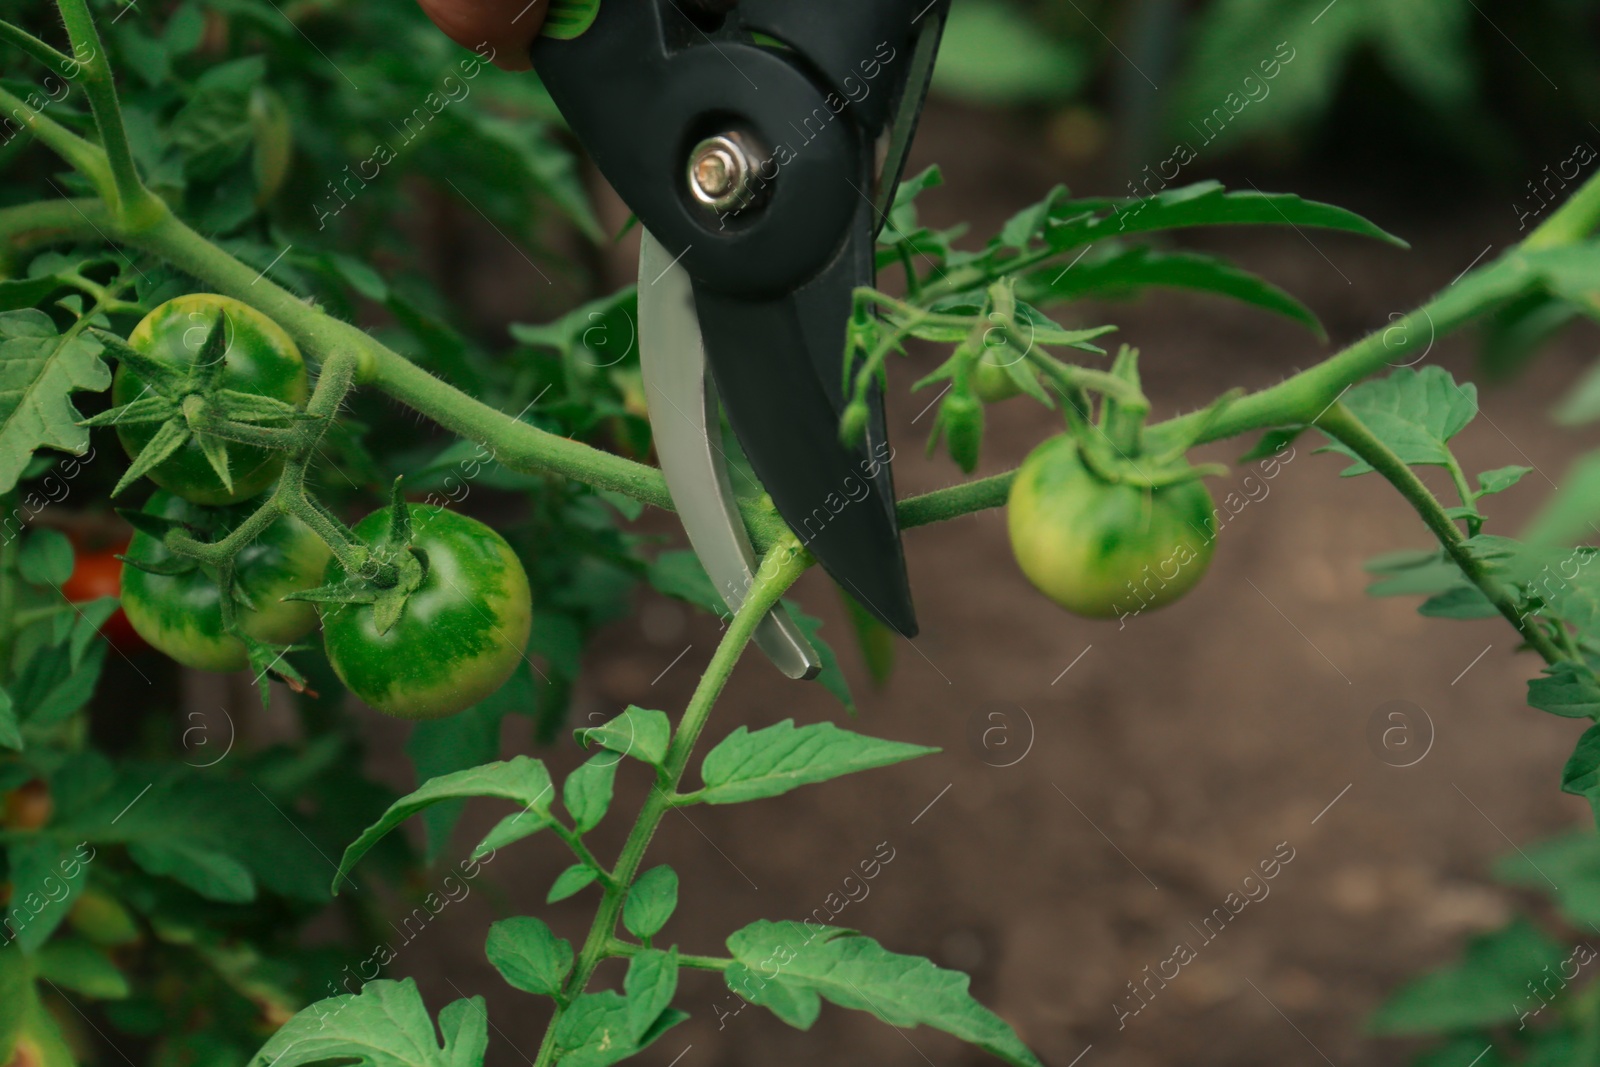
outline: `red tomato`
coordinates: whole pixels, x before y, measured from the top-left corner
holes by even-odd
[[[60,587],[63,593],[71,602],[85,602],[108,596],[120,597],[123,563],[115,557],[127,549],[125,544],[97,551],[79,549],[76,554],[72,576]],[[135,631],[120,606],[101,628],[101,633],[118,649],[125,653],[145,650],[149,646]]]

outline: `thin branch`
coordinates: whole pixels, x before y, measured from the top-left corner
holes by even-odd
[[[64,77],[71,78],[76,75],[78,64],[76,60],[12,23],[0,19],[0,43],[8,43],[15,46],[33,58],[51,68]]]
[[[115,197],[112,206],[123,230],[135,230],[153,225],[168,213],[165,202],[148,190],[140,178],[122,115],[108,56],[85,0],[57,0],[57,6],[74,47],[75,55],[80,56],[81,76],[109,166]]]
[[[1420,516],[1461,571],[1547,662],[1553,664],[1568,657],[1518,604],[1515,594],[1496,578],[1485,563],[1473,554],[1464,534],[1449,517],[1444,507],[1411,468],[1342,404],[1334,403],[1314,424],[1347,447],[1393,485]]]

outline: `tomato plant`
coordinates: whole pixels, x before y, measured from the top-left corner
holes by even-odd
[[[1022,1067],[1041,1063],[1016,1029],[972,995],[968,977],[839,925],[759,918],[705,947],[676,941],[679,874],[646,854],[668,813],[775,798],[799,788],[932,755],[935,749],[823,723],[736,724],[708,739],[719,697],[765,616],[814,564],[804,544],[758,491],[740,503],[762,565],[677,714],[628,703],[587,721],[563,755],[497,757],[507,716],[525,716],[539,745],[561,735],[589,641],[629,614],[640,584],[721,615],[724,601],[693,557],[628,524],[673,502],[651,456],[631,292],[601,293],[493,351],[452,307],[458,278],[432,282],[409,269],[408,188],[439,176],[494,229],[526,234],[554,214],[591,239],[604,237],[538,88],[485,73],[491,54],[453,52],[404,5],[302,5],[276,14],[224,2],[163,5],[140,26],[92,0],[65,0],[0,22],[7,75],[25,68],[61,90],[0,81],[1,161],[19,165],[0,217],[0,496],[19,516],[50,478],[96,500],[147,490],[121,576],[44,523],[0,522],[0,836],[8,894],[0,924],[0,1061],[55,1064],[94,1058],[66,1007],[148,1047],[152,1062],[482,1064],[491,1024],[470,997],[431,1015],[403,962],[362,942],[385,918],[379,894],[351,892],[335,947],[300,938],[360,876],[415,894],[427,870],[397,827],[422,815],[428,863],[445,856],[464,801],[512,803],[454,870],[469,879],[501,849],[526,840],[562,857],[547,903],[593,892],[576,942],[531,913],[489,927],[484,955],[514,989],[545,999],[549,1023],[532,1063],[596,1067],[639,1054],[683,1021],[680,975],[707,971],[734,997],[804,1031],[828,1002],[904,1028],[927,1024]],[[1005,507],[1016,561],[1037,589],[1073,613],[1122,619],[1180,598],[1199,584],[1222,539],[1200,447],[1258,434],[1250,458],[1274,456],[1304,435],[1392,485],[1434,546],[1375,561],[1380,593],[1422,595],[1427,616],[1500,619],[1541,663],[1527,702],[1558,717],[1600,719],[1600,615],[1586,534],[1517,539],[1489,531],[1485,502],[1529,472],[1517,465],[1468,474],[1451,441],[1477,415],[1476,392],[1426,357],[1433,339],[1480,324],[1503,349],[1594,309],[1600,179],[1588,178],[1514,244],[1475,264],[1418,309],[1263,389],[1223,389],[1202,409],[1159,419],[1131,348],[1109,358],[1085,300],[1169,287],[1227,297],[1313,328],[1317,317],[1286,291],[1222,259],[1152,243],[1196,226],[1274,226],[1402,243],[1366,217],[1319,201],[1204,182],[1106,199],[1054,190],[979,242],[923,223],[920,204],[942,181],[935,167],[902,182],[879,240],[886,288],[854,292],[841,435],[859,437],[893,356],[944,357],[913,389],[934,389],[930,438],[967,475],[980,470],[996,404],[1042,406],[1042,442],[1022,465],[897,502],[904,530]],[[97,638],[119,595],[132,627],[173,662],[210,672],[247,669],[266,709],[290,708],[290,739],[258,744],[225,707],[214,722],[189,701],[128,725],[105,713],[144,670]],[[407,720],[418,786],[402,795],[366,775],[367,706]],[[1559,781],[1600,810],[1600,726],[1588,727]],[[1394,1031],[1450,1033],[1506,1022],[1492,1010],[1418,1022],[1420,994],[1384,1015]],[[858,605],[851,617],[873,670],[886,672],[892,641]],[[1519,927],[1475,955],[1545,960],[1548,946]],[[850,705],[845,676],[808,615],[797,617],[822,654],[821,684]],[[86,458],[101,427],[126,446],[114,483]],[[378,114],[418,125],[368,150]],[[1548,1045],[1566,1050],[1595,1031],[1561,1023]],[[1592,384],[1566,410],[1594,408]]]

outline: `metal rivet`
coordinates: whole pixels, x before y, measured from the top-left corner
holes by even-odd
[[[726,134],[705,139],[695,146],[689,157],[688,182],[690,192],[698,202],[713,210],[723,211],[746,204],[749,200],[759,164],[738,134]]]

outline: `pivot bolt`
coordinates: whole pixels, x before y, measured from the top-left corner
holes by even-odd
[[[748,205],[756,188],[757,171],[760,163],[744,138],[735,132],[704,139],[691,151],[688,167],[689,190],[697,202],[715,211],[721,212]]]

